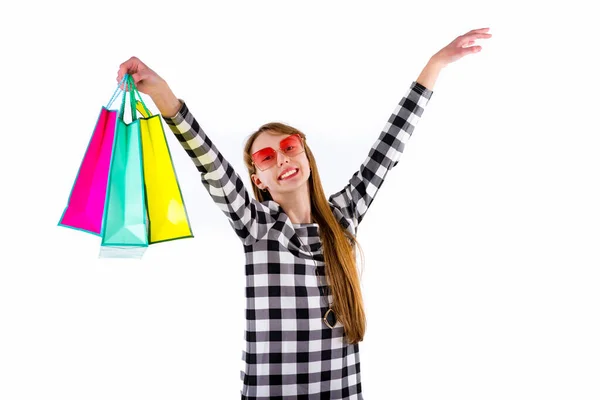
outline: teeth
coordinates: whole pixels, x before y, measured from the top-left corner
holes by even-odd
[[[292,175],[298,171],[295,169],[293,170],[292,170],[288,172],[283,175],[282,175],[280,179],[283,179],[288,177],[288,176]]]

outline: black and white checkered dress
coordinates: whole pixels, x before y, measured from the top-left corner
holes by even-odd
[[[245,348],[242,355],[241,386],[241,399],[362,399],[359,350],[358,344],[348,345],[343,342],[344,328],[339,321],[333,330],[326,326],[322,319],[332,297],[326,285],[324,258],[317,224],[293,224],[280,206],[274,201],[257,202],[245,187],[241,178],[221,154],[182,101],[181,110],[172,118],[163,117],[200,172],[203,184],[214,201],[224,213],[242,242],[245,254],[246,308]],[[396,108],[369,152],[367,158],[342,190],[330,196],[329,200],[331,208],[343,227],[356,234],[356,230],[389,170],[396,165],[433,92],[416,82],[412,82],[409,89]],[[321,296],[319,285],[328,298]]]

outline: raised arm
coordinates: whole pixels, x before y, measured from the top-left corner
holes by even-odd
[[[237,234],[244,244],[248,245],[263,237],[275,220],[269,208],[251,197],[240,177],[214,144],[205,133],[189,110],[186,104],[175,96],[164,80],[142,63],[139,59],[133,57],[121,65],[117,79],[119,81],[126,72],[131,74],[139,91],[150,95],[162,116],[200,173],[202,182],[212,199],[226,216]]]
[[[253,198],[249,193],[240,177],[231,165],[223,156],[212,141],[207,136],[193,116],[185,103],[181,101],[181,109],[172,117],[162,116],[191,159],[201,175],[202,183],[216,204],[227,217],[231,225],[244,244],[248,245],[262,238],[275,221],[270,209]]]
[[[340,191],[330,196],[329,201],[335,206],[340,209],[345,216],[354,220],[354,225],[358,226],[377,193],[390,169],[396,166],[407,142],[411,136],[427,105],[433,93],[433,88],[441,70],[449,64],[458,60],[467,55],[481,52],[482,46],[473,45],[477,39],[489,39],[492,35],[488,33],[489,28],[481,28],[472,30],[459,36],[432,56],[415,82],[412,83],[406,95],[402,98],[365,160],[346,186]]]
[[[377,193],[389,171],[397,164],[407,142],[411,136],[433,92],[418,82],[413,82],[405,96],[401,100],[385,125],[383,130],[371,148],[366,159],[361,165],[358,171],[354,173],[349,182],[342,190],[330,196],[329,202],[341,210],[346,217],[353,219],[355,227],[359,225]]]

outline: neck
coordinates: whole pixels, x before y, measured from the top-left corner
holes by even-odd
[[[279,204],[290,219],[292,223],[298,224],[305,223],[312,223],[311,206],[308,181],[303,186],[292,192],[286,193],[272,193],[273,200]]]

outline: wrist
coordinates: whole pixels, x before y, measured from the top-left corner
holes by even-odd
[[[447,66],[447,64],[440,59],[436,54],[430,58],[427,64],[427,66],[431,69],[435,69],[440,70]]]
[[[181,103],[166,83],[165,81],[161,88],[151,95],[152,100],[159,110],[162,115],[166,117],[171,117],[175,116],[181,107]]]
[[[433,90],[436,81],[442,68],[440,63],[434,59],[429,61],[420,74],[416,81],[423,86],[429,90]]]

